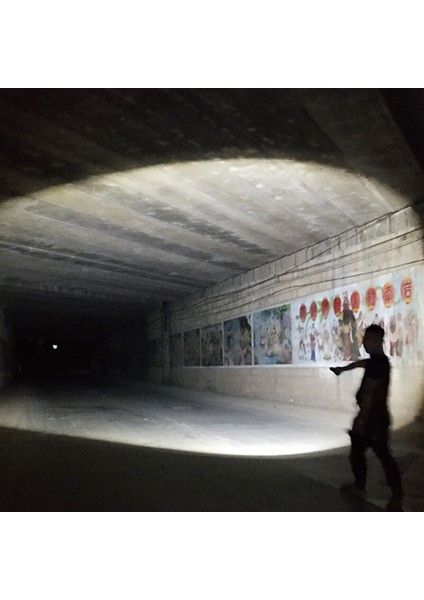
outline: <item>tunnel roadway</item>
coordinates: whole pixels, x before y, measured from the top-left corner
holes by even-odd
[[[82,375],[74,375],[50,380],[14,383],[0,393],[0,506],[2,510],[87,511],[344,511],[352,510],[339,496],[338,487],[349,478],[347,438],[345,431],[351,420],[350,410],[332,411],[232,397],[128,381],[110,380],[105,381]],[[385,500],[381,476],[371,458],[370,480],[371,496],[367,510],[381,510]],[[405,464],[417,455],[404,451]]]

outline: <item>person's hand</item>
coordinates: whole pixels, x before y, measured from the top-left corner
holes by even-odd
[[[330,371],[332,371],[336,376],[340,375],[343,369],[340,367],[330,367]]]

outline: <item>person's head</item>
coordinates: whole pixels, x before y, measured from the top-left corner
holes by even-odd
[[[363,340],[363,344],[366,352],[370,354],[383,352],[384,329],[380,326],[376,324],[373,324],[366,328]]]

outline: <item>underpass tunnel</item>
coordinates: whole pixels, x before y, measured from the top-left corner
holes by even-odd
[[[331,89],[103,89],[53,90],[0,90],[0,427],[161,448],[226,455],[273,456],[305,454],[340,448],[354,410],[354,393],[359,383],[358,372],[336,379],[328,368],[367,356],[362,344],[364,329],[373,322],[385,328],[385,350],[392,364],[390,404],[396,430],[407,426],[421,417],[423,405],[424,315],[423,231],[424,183],[424,99],[423,90]],[[285,443],[277,437],[283,422],[290,423],[303,445],[287,434]]]

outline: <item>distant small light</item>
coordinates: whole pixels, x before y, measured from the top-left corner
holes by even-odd
[[[52,346],[54,350],[57,350],[58,346],[55,344],[52,345]]]

